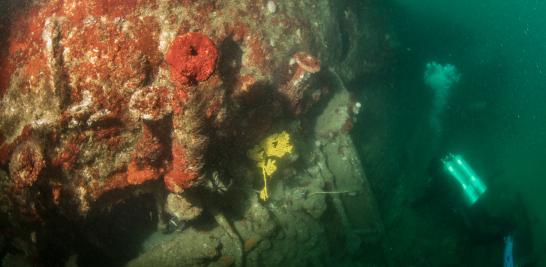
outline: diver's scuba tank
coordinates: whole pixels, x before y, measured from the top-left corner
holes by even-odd
[[[483,181],[475,172],[469,164],[465,161],[461,155],[455,155],[450,153],[441,160],[444,169],[457,183],[459,185],[466,203],[470,206],[474,205],[482,195],[486,192],[487,188]]]
[[[429,174],[431,178],[430,186],[427,191],[433,198],[428,197],[427,202],[444,206],[443,211],[450,209],[461,219],[472,242],[480,245],[504,243],[504,267],[523,266],[531,266],[537,261],[533,251],[532,233],[530,232],[525,207],[517,193],[501,185],[493,179],[489,180],[482,179],[464,158],[460,154],[449,153],[444,156],[433,159],[429,167]]]

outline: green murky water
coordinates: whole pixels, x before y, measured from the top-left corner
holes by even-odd
[[[361,92],[363,99],[370,99],[368,118],[363,118],[354,135],[365,152],[367,142],[377,135],[391,149],[382,156],[368,156],[366,169],[380,204],[387,231],[382,250],[388,265],[393,266],[502,266],[505,244],[502,236],[513,235],[515,264],[521,266],[545,266],[546,244],[546,179],[546,89],[546,3],[542,1],[456,1],[398,0],[382,3],[384,15],[390,17],[392,39],[397,48],[393,70],[384,79],[390,86],[375,88],[373,84]],[[457,195],[439,193],[430,170],[431,162],[448,153],[458,153],[464,156],[489,186],[486,195],[475,206],[467,207],[457,204]],[[452,85],[442,101],[435,91],[425,84],[424,74],[427,62],[454,65],[461,77]],[[483,240],[483,234],[495,232],[496,236]],[[385,163],[381,166],[370,164],[375,159]]]

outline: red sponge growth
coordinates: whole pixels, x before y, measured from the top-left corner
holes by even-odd
[[[186,150],[182,145],[177,144],[173,144],[172,149],[172,169],[166,174],[164,178],[164,182],[168,190],[175,193],[179,193],[188,188],[192,187],[194,183],[198,180],[199,176],[198,172],[193,169]]]
[[[218,52],[212,40],[206,36],[198,32],[189,32],[176,37],[172,43],[166,55],[166,61],[170,67],[170,75],[172,82],[184,85],[193,83],[194,82],[204,81],[209,78],[215,69],[218,56]]]

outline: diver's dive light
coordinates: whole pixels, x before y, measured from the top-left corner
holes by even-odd
[[[461,156],[459,155],[448,154],[447,156],[442,159],[443,166],[450,175],[455,178],[457,182],[461,185],[464,195],[470,206],[474,204],[485,192],[488,189],[481,179]]]

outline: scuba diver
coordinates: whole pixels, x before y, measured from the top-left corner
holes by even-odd
[[[464,228],[473,244],[480,245],[502,244],[504,248],[504,254],[499,256],[499,260],[503,256],[504,267],[510,267],[517,266],[524,267],[536,266],[536,258],[533,252],[533,241],[527,212],[520,196],[512,190],[492,181],[487,181],[477,174],[468,162],[460,155],[449,153],[441,157],[436,157],[430,162],[428,170],[429,181],[424,195],[413,202],[415,208],[424,204],[441,205],[439,210],[453,211],[464,223]]]

